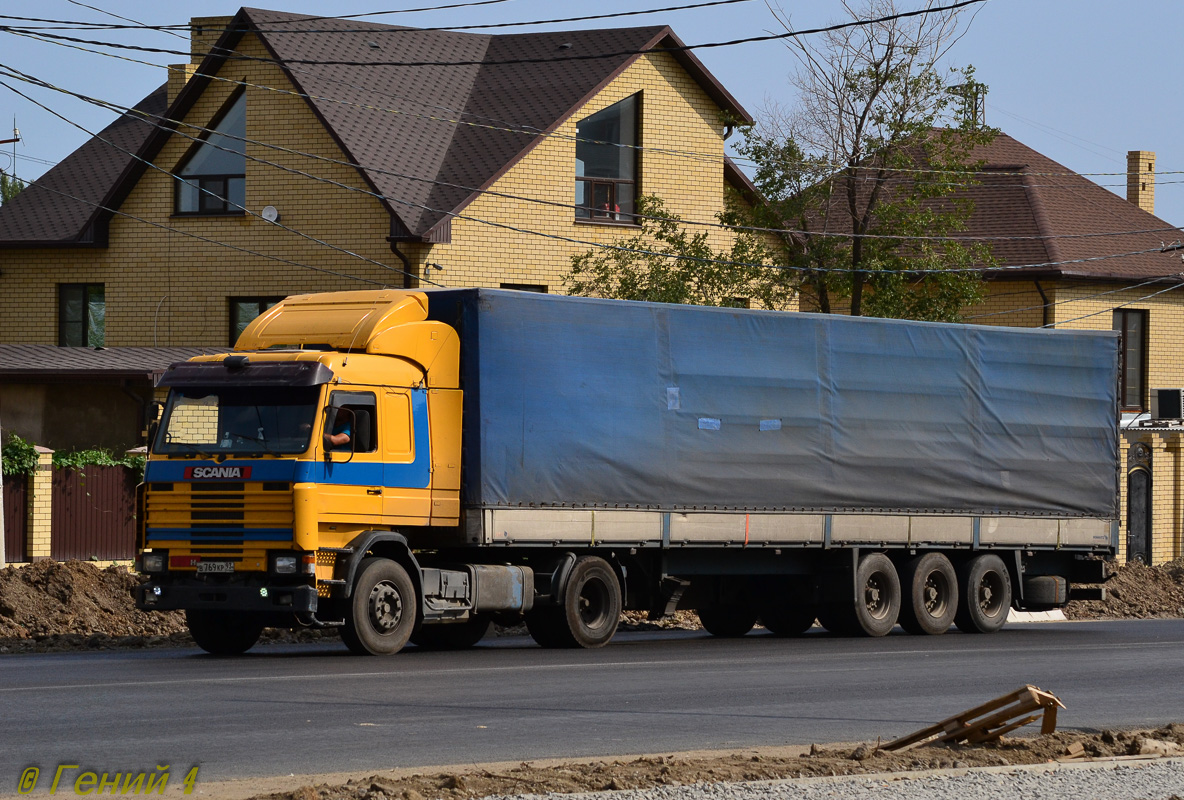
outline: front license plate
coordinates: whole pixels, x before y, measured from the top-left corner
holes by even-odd
[[[231,561],[202,561],[197,563],[196,568],[197,573],[233,573],[235,569],[235,563]]]

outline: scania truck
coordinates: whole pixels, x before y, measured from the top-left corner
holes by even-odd
[[[232,351],[175,364],[161,378],[169,394],[154,429],[140,497],[137,606],[146,610],[183,610],[196,643],[213,654],[241,653],[254,645],[265,626],[336,628],[349,649],[359,654],[393,654],[409,643],[440,649],[473,646],[494,622],[524,624],[543,647],[599,647],[613,638],[623,608],[663,615],[693,608],[709,634],[736,638],[759,624],[776,636],[800,635],[816,623],[837,634],[882,636],[899,624],[908,634],[989,633],[1002,627],[1010,609],[1052,609],[1101,582],[1118,540],[1117,341],[1111,332],[1035,330],[602,300],[485,289],[342,291],[289,297],[250,323]]]

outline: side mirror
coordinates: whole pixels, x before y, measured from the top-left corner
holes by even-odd
[[[146,444],[149,451],[153,450],[152,449],[159,430],[160,420],[164,407],[162,403],[155,401],[149,405],[148,410],[147,439]]]

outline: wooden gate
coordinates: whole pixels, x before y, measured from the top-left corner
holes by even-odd
[[[52,479],[52,538],[51,557],[56,560],[80,559],[129,560],[135,556],[135,479],[131,471],[124,467],[87,466],[81,470],[55,468]]]
[[[23,562],[27,560],[27,539],[26,535],[27,521],[27,479],[23,476],[6,477],[3,482],[2,512],[4,521],[5,555],[5,563]]]

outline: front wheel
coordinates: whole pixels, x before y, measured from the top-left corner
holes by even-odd
[[[394,561],[385,558],[371,557],[361,563],[355,581],[345,624],[341,629],[342,639],[350,650],[360,655],[384,655],[397,653],[408,641],[415,624],[417,611],[417,600],[413,584],[405,569]]]
[[[974,557],[964,564],[959,571],[961,599],[954,621],[959,630],[968,633],[990,633],[998,631],[1005,624],[1012,600],[1012,593],[1010,576],[1001,558],[993,554],[984,554]]]
[[[194,640],[200,648],[213,655],[236,655],[246,652],[258,641],[264,627],[263,623],[250,616],[231,612],[211,610],[187,609],[185,613],[187,626]]]

